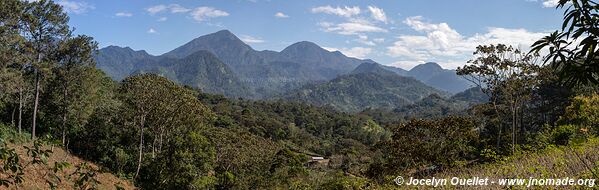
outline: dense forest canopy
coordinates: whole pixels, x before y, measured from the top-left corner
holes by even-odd
[[[174,60],[154,60],[160,72],[138,72],[117,82],[96,66],[98,45],[91,36],[75,35],[68,23],[69,18],[61,6],[50,0],[29,1],[1,0],[0,5],[0,164],[0,185],[9,188],[19,188],[28,183],[24,177],[30,167],[48,167],[51,172],[43,176],[49,188],[55,188],[66,180],[61,173],[66,167],[76,167],[74,189],[95,189],[98,182],[95,171],[84,164],[73,166],[66,162],[47,163],[47,159],[57,147],[97,164],[101,170],[131,181],[138,187],[145,189],[382,189],[396,187],[392,180],[400,173],[423,177],[466,168],[502,163],[515,156],[533,153],[548,148],[596,141],[599,130],[599,101],[596,58],[596,3],[585,0],[561,0],[558,8],[566,7],[564,27],[534,44],[530,53],[505,44],[482,44],[475,49],[472,60],[455,72],[476,86],[463,92],[450,95],[411,78],[401,76],[375,63],[366,63],[351,73],[334,78],[325,72],[314,74],[318,79],[333,79],[323,83],[309,84],[275,100],[231,98],[226,95],[253,92],[239,86],[240,82],[223,62],[234,62],[239,57],[231,56],[222,61],[210,52],[190,52],[191,47],[201,45],[202,38],[166,55]],[[302,42],[279,53],[313,64],[310,55],[328,57],[358,65],[358,60],[327,53],[310,43]],[[209,81],[209,93],[197,86],[182,85],[178,80]],[[579,173],[590,172],[596,178],[597,165],[592,165]],[[548,45],[550,56],[543,57],[537,52]],[[177,75],[185,69],[196,69],[193,74]],[[216,63],[210,67],[195,64],[198,59],[206,63]],[[18,154],[14,147],[25,147],[27,154]],[[578,42],[573,49],[562,45],[570,41]],[[250,54],[257,53],[244,45],[241,51]],[[216,89],[220,84],[229,84],[228,89]],[[296,100],[304,98],[316,103],[310,104]],[[373,101],[381,107],[367,107]],[[311,49],[309,53],[301,52],[302,48]],[[334,70],[349,70],[335,66]],[[306,73],[313,70],[301,67]],[[220,78],[209,78],[218,73]],[[272,94],[279,90],[267,89]]]

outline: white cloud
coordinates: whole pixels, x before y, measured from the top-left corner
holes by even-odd
[[[185,13],[190,11],[191,9],[186,8],[178,4],[171,4],[167,5],[161,4],[162,5],[158,5],[147,8],[146,11],[151,14],[155,14],[167,11],[171,13]]]
[[[216,9],[212,7],[197,7],[193,9],[187,8],[182,6],[178,4],[172,4],[166,5],[162,4],[154,6],[146,8],[146,11],[152,15],[164,12],[168,12],[174,14],[185,13],[189,13],[190,17],[199,22],[201,22],[211,18],[227,16],[230,14],[224,11]],[[162,17],[157,20],[160,21],[166,21],[167,19],[166,17]]]
[[[369,40],[368,36],[364,35],[358,35],[358,38],[353,41],[355,41],[362,44],[370,46],[375,46],[376,44],[376,43],[370,40]]]
[[[364,38],[366,33],[385,33],[389,31],[387,29],[377,25],[379,21],[387,24],[388,20],[383,10],[374,6],[367,6],[368,10],[370,13],[370,17],[361,14],[361,8],[357,6],[351,7],[346,6],[342,7],[333,7],[329,5],[325,6],[315,7],[311,9],[311,13],[322,13],[334,15],[344,18],[344,21],[336,22],[330,22],[326,21],[317,23],[321,30],[327,32],[331,32],[343,35],[357,35],[359,38],[351,40],[369,46],[375,45],[375,42]]]
[[[320,13],[331,14],[344,17],[352,17],[352,16],[360,14],[361,11],[359,7],[356,6],[352,7],[346,7],[348,6],[342,7],[333,7],[329,5],[326,6],[315,7],[311,9],[312,14],[313,13]]]
[[[527,49],[535,41],[546,35],[545,33],[541,33],[531,32],[524,29],[492,28],[488,28],[486,33],[473,35],[468,37],[462,35],[452,28],[446,23],[437,23],[439,24],[425,22],[422,17],[409,17],[403,22],[414,30],[423,33],[423,35],[402,35],[398,36],[398,40],[394,42],[392,46],[387,47],[387,55],[401,59],[397,62],[405,66],[430,61],[436,61],[446,68],[453,68],[465,64],[467,60],[471,59],[472,53],[478,45],[501,43],[514,46],[523,49]]]
[[[120,17],[129,17],[133,16],[133,14],[128,12],[119,12],[115,14],[115,16]]]
[[[163,22],[167,20],[169,18],[165,17],[160,17],[157,21],[159,22]]]
[[[150,14],[154,14],[165,11],[168,7],[165,5],[157,5],[152,7],[146,8],[146,11],[150,13]]]
[[[169,7],[171,13],[185,13],[190,11],[191,9],[186,8],[181,6],[177,4],[171,4]]]
[[[424,32],[427,34],[427,38],[436,46],[446,49],[453,44],[452,43],[456,41],[459,41],[462,37],[458,32],[451,28],[449,26],[447,23],[434,24],[426,23],[422,21],[422,17],[409,17],[403,22],[413,29],[420,32]]]
[[[546,0],[542,3],[543,7],[549,8],[554,7],[555,7],[559,4],[559,0]]]
[[[289,16],[281,12],[277,12],[274,16],[278,18],[289,18]]]
[[[151,28],[147,31],[147,33],[152,34],[156,34],[157,32],[155,29]]]
[[[330,23],[328,22],[322,22],[317,24],[321,27],[321,29],[327,32],[335,32],[339,34],[346,35],[352,35],[365,33],[370,32],[388,32],[387,30],[374,25],[366,21],[357,19],[351,19],[350,21],[337,24]]]
[[[199,22],[201,22],[209,18],[211,18],[227,16],[230,14],[227,12],[210,7],[198,7],[191,11],[190,15],[194,18],[193,19]]]
[[[240,38],[242,41],[249,44],[254,43],[261,43],[265,42],[265,41],[259,38],[254,37],[247,35],[241,35]]]
[[[377,7],[373,6],[368,6],[368,8],[371,13],[371,17],[376,20],[379,21],[386,23],[388,22],[387,18],[384,11],[381,9]]]
[[[95,9],[95,7],[85,2],[81,1],[59,0],[61,1],[55,2],[58,4],[62,6],[65,11],[69,13],[80,14],[88,12],[90,10]]]
[[[329,47],[322,47],[325,49],[332,52],[335,51],[339,51],[343,53],[345,55],[349,57],[359,58],[362,59],[372,52],[372,48],[359,47],[347,48],[341,48],[341,49]]]

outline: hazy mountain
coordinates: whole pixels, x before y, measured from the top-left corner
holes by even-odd
[[[173,50],[162,55],[161,57],[180,58],[191,54],[198,51],[205,50],[214,54],[223,62],[228,65],[239,78],[253,88],[262,97],[267,97],[275,94],[279,94],[306,84],[333,79],[338,76],[349,72],[365,60],[348,57],[337,51],[333,52],[328,51],[311,42],[304,41],[295,43],[289,46],[280,52],[272,51],[257,51],[246,44],[228,30],[222,30],[217,32],[199,37]],[[368,63],[373,61],[366,60]]]
[[[114,79],[119,81],[130,75],[133,71],[137,70],[140,66],[146,63],[154,62],[155,57],[142,50],[138,51],[135,51],[128,47],[109,46],[99,50],[99,53],[95,56],[96,64],[97,68],[101,69]]]
[[[175,59],[163,58],[160,60],[160,64],[152,65],[147,65],[135,72],[148,73],[154,73],[162,75],[172,80],[201,90],[208,93],[218,94],[222,94],[228,97],[253,97],[254,95],[248,87],[244,85],[228,66],[220,61],[215,55],[207,51],[199,51],[181,59]]]
[[[473,103],[473,104],[484,103],[489,101],[489,96],[482,92],[482,90],[478,87],[473,87],[461,92],[460,92],[452,96],[451,99],[454,100],[465,101]]]
[[[229,97],[254,97],[254,93],[245,85],[227,65],[223,63],[215,56],[209,52],[205,51],[198,51],[180,59],[168,57],[153,56],[143,51],[135,51],[130,48],[126,47],[109,46],[101,49],[96,57],[97,67],[105,72],[115,80],[121,80],[132,74],[143,73],[154,73],[159,74],[179,83],[200,89],[205,92],[225,95]]]
[[[182,58],[202,50],[209,51],[218,57],[223,62],[230,65],[249,64],[261,63],[263,61],[256,51],[242,41],[228,30],[222,30],[217,32],[199,37],[181,46],[162,55],[162,57]]]
[[[401,68],[391,66],[381,65],[382,67],[383,68],[387,70],[391,71],[399,75],[404,76],[408,76],[408,71]]]
[[[357,112],[369,108],[375,108],[392,109],[404,105],[408,105],[432,94],[443,94],[443,92],[428,86],[413,78],[400,76],[384,69],[378,64],[374,63],[363,63],[348,75],[343,75],[325,83],[320,84],[308,85],[293,91],[284,96],[283,99],[299,101],[321,106],[330,106],[338,110],[348,112]]]
[[[143,51],[136,51],[126,48],[111,46],[101,49],[96,59],[98,67],[116,80],[120,80],[136,71],[142,71],[159,73],[187,85],[204,88],[205,91],[223,93],[230,95],[257,98],[266,98],[283,94],[308,84],[316,84],[325,82],[342,75],[358,72],[362,69],[353,70],[362,63],[376,63],[371,60],[362,60],[348,57],[337,51],[327,51],[314,43],[305,41],[295,43],[287,47],[280,52],[272,51],[257,51],[242,41],[228,30],[224,30],[199,37],[179,47],[160,56],[152,56]],[[400,75],[411,76],[433,87],[453,93],[461,92],[466,88],[461,78],[455,77],[455,71],[443,69],[435,63],[428,63],[414,67],[410,72],[399,68],[375,64],[379,74],[384,70],[391,71]],[[175,65],[183,65],[196,67],[205,66],[214,62],[223,63],[229,68],[224,72],[219,73],[220,78],[197,78],[201,77],[216,77],[197,72],[211,68],[194,68],[186,69]],[[200,62],[201,58],[197,56],[207,56],[207,53],[213,54],[215,61]],[[188,64],[182,64],[178,61],[201,51],[205,51],[192,59],[188,59]],[[244,93],[237,92],[225,93],[230,86],[234,90],[242,87]],[[228,85],[221,87],[215,86],[221,81],[228,81],[232,81]],[[221,65],[215,65],[214,68],[226,68]],[[246,89],[254,93],[246,93]],[[191,63],[198,60],[196,65]]]
[[[468,108],[474,105],[488,102],[488,96],[482,92],[480,88],[474,87],[458,93],[449,98],[446,98],[436,94],[433,94],[421,100],[409,105],[399,107],[393,110],[393,111],[399,119],[408,120],[415,118],[439,118],[451,115],[457,115],[464,114]]]
[[[406,73],[407,76],[411,76],[425,83],[426,84],[436,88],[442,90],[452,93],[457,93],[465,90],[470,87],[470,83],[466,80],[457,75],[455,70],[450,70],[444,69],[436,63],[432,62],[427,63],[418,65],[413,68]]]
[[[361,64],[353,70],[350,74],[369,73],[374,73],[382,75],[397,75],[396,73],[388,70],[384,68],[384,66],[377,63],[370,63],[366,62]]]

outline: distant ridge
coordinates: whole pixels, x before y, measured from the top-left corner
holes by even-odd
[[[452,93],[461,92],[467,88],[467,83],[455,75],[455,71],[442,69],[437,63],[429,63],[417,66],[409,71],[394,67],[381,65],[369,59],[364,60],[348,57],[338,51],[329,51],[312,42],[302,41],[290,45],[279,52],[266,50],[258,52],[246,44],[229,30],[223,30],[198,37],[160,56],[153,56],[142,50],[136,51],[126,47],[109,46],[101,49],[96,57],[97,67],[104,71],[115,80],[121,80],[129,75],[141,72],[148,72],[159,73],[183,84],[199,88],[207,92],[223,94],[230,97],[237,97],[261,99],[280,96],[305,85],[322,83],[345,75],[363,73],[367,71],[383,75],[395,74],[413,77],[432,87]],[[205,72],[223,71],[211,76]],[[193,61],[184,58],[194,55]],[[220,68],[220,70],[210,70],[214,68]],[[205,53],[194,54],[200,51]]]
[[[413,68],[405,73],[405,76],[410,76],[415,78],[425,83],[426,84],[441,90],[454,94],[465,90],[471,87],[469,82],[456,74],[456,71],[454,70],[443,69],[439,64],[432,62],[427,63],[418,65]]]
[[[206,51],[215,55],[220,61],[228,66],[244,85],[256,92],[255,98],[266,98],[298,88],[303,85],[332,79],[340,75],[348,73],[362,62],[373,62],[369,60],[362,60],[348,57],[339,52],[331,52],[324,49],[312,42],[303,41],[292,44],[280,52],[272,51],[256,51],[228,30],[223,30],[199,37],[160,56],[134,56],[126,49],[103,48],[97,58],[98,66],[116,80],[120,80],[138,70],[150,70],[147,65],[163,65],[171,60],[181,59],[200,51]],[[196,83],[186,85],[195,86],[206,86]],[[154,63],[158,61],[163,63]],[[125,54],[130,56],[120,55]]]
[[[282,97],[283,99],[304,102],[320,106],[329,106],[340,111],[349,112],[358,112],[369,108],[390,110],[402,106],[411,104],[419,100],[432,94],[446,94],[427,85],[413,78],[401,76],[386,70],[376,63],[362,63],[350,74],[340,76],[330,81],[324,83],[304,86],[301,89],[295,90]]]

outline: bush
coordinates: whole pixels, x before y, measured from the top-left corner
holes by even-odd
[[[433,172],[448,167],[452,167],[461,166],[468,161],[479,157],[477,146],[479,145],[478,133],[475,122],[469,118],[455,117],[447,117],[447,118],[436,120],[413,120],[406,124],[394,129],[392,139],[378,144],[383,153],[387,163],[382,163],[384,166],[371,165],[371,167],[382,167],[382,169],[394,170],[396,171],[384,171],[379,174],[389,174],[403,170],[406,171],[415,170],[421,173]]]
[[[577,125],[581,127],[582,132],[589,132],[595,134],[599,134],[599,94],[594,94],[589,96],[576,96],[572,101],[571,105],[567,107],[564,115],[560,118],[559,123],[562,124],[570,124]]]
[[[14,143],[19,144],[27,141],[30,139],[30,135],[25,133],[23,133],[19,134],[14,128],[14,127],[7,125],[3,123],[0,123],[0,139],[1,139],[6,142]]]
[[[553,144],[560,145],[566,145],[570,144],[571,141],[578,140],[583,140],[587,138],[588,137],[586,133],[584,131],[584,127],[582,127],[575,125],[560,125],[551,131],[550,135],[551,141]]]
[[[560,125],[552,131],[551,136],[552,142],[557,145],[567,145],[571,138],[575,135],[576,131],[575,126],[571,125]]]

